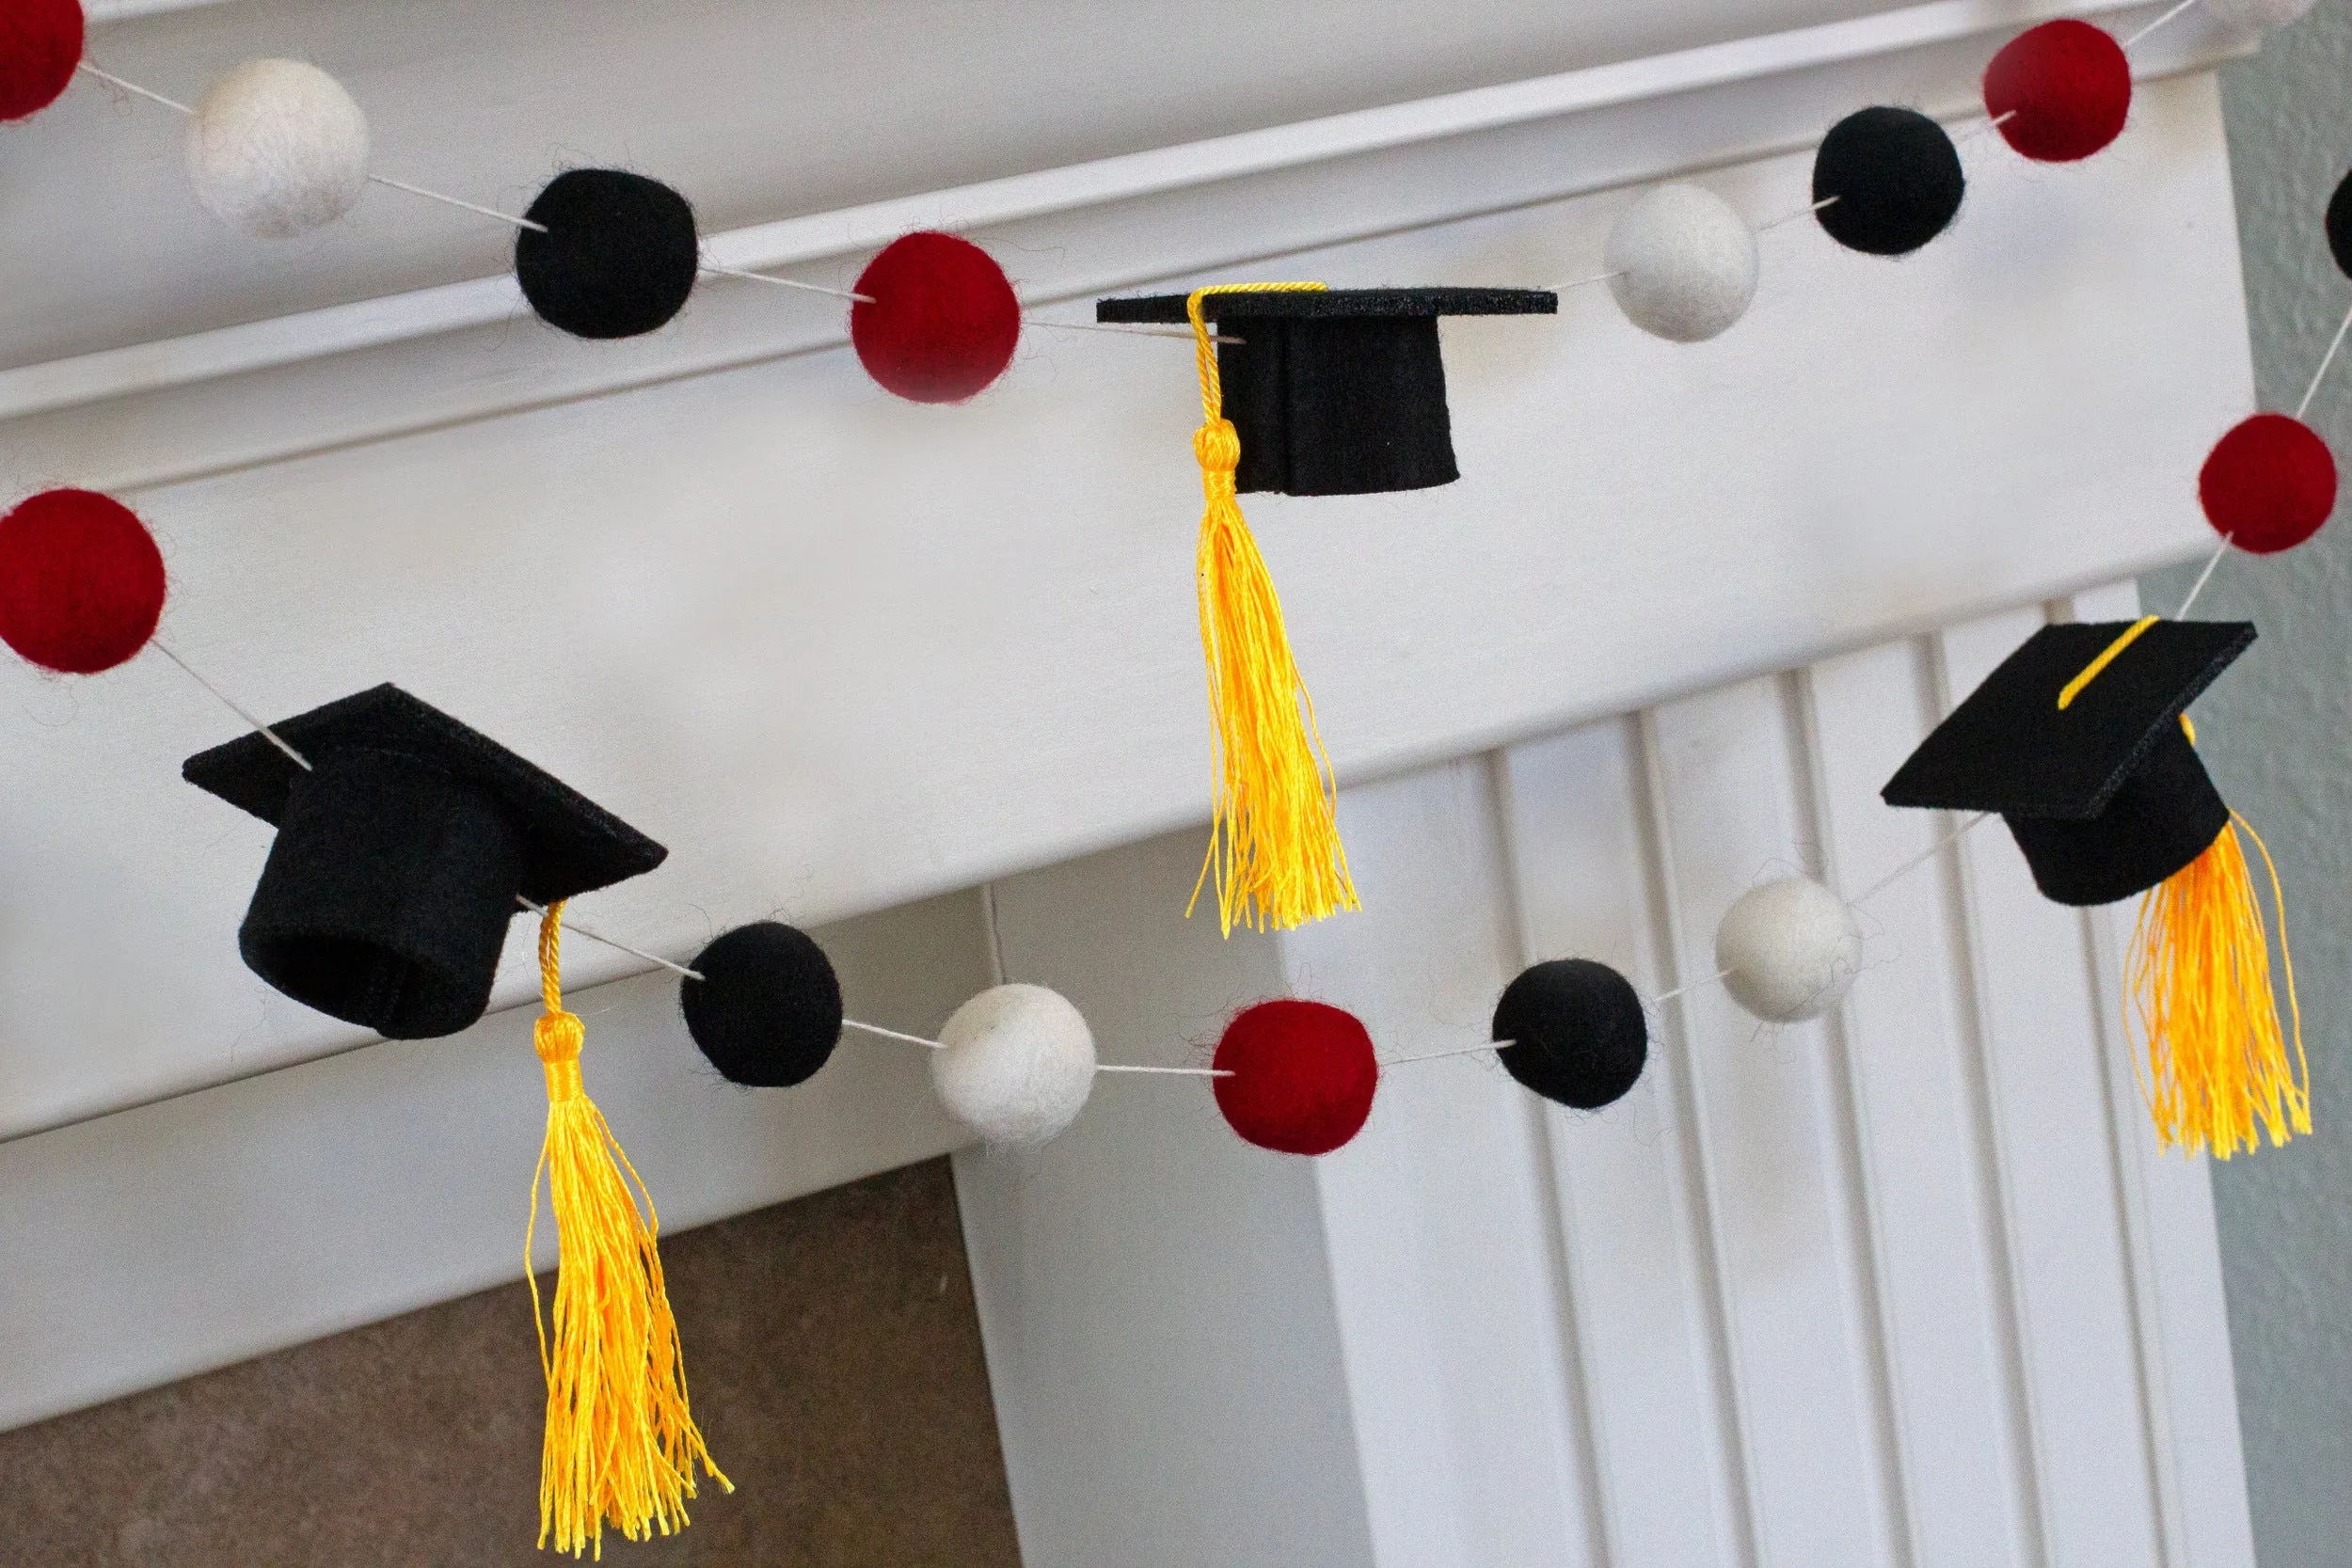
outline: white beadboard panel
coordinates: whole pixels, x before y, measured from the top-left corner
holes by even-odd
[[[1543,1106],[1544,1136],[1557,1193],[1568,1331],[1576,1346],[1602,1541],[1596,1563],[1754,1563],[1738,1416],[1723,1341],[1701,1148],[1690,1133],[1688,1063],[1676,1008],[1663,1008],[1648,1070],[1625,1100],[1597,1113]],[[1512,748],[1499,756],[1523,965],[1558,958],[1589,957],[1619,968],[1645,996],[1666,990],[1655,939],[1661,918],[1652,897],[1640,738],[1633,721],[1615,720]]]
[[[1764,1026],[1736,1006],[1719,985],[1700,984],[1679,1000],[1693,1088],[1691,1131],[1704,1145],[1733,1377],[1739,1394],[1760,1560],[1769,1562],[1879,1564],[1904,1561],[1905,1523],[1885,1442],[1885,1394],[1879,1327],[1867,1292],[1872,1269],[1820,1023]],[[1816,859],[1784,680],[1764,677],[1658,709],[1649,723],[1658,829],[1663,844],[1677,985],[1712,976],[1714,926],[1729,904],[1762,879],[1810,871]]]
[[[1918,868],[1868,899],[1862,912],[1869,963],[1848,997],[1838,1027],[1867,1200],[1888,1387],[1909,1513],[1911,1560],[1926,1568],[1982,1568],[2040,1562],[2037,1504],[2023,1408],[2025,1390],[2010,1302],[2014,1290],[2003,1240],[2000,1180],[1960,928],[1949,903],[1945,862]],[[1941,815],[1886,810],[1877,791],[1942,715],[1922,648],[1907,641],[1829,660],[1809,672],[1812,736],[1823,829],[1822,870],[1831,883],[1858,897],[1952,831]]]
[[[1031,1568],[1341,1568],[1372,1560],[1315,1173],[1310,1165],[1246,1147],[1226,1129],[1201,1079],[1100,1078],[1089,1110],[1069,1132],[1037,1150],[970,1150],[956,1157],[957,1181],[1024,1560]],[[995,927],[1006,977],[1057,988],[1087,1014],[1102,1061],[1167,1066],[1200,1065],[1233,1008],[1282,988],[1278,954],[1270,939],[1220,940],[1215,921],[1184,921],[1177,889],[1199,868],[1199,838],[1184,833],[994,885]]]
[[[2015,846],[1997,824],[1987,824],[1957,851],[1969,885],[1972,953],[1979,972],[1981,1015],[1996,1138],[2001,1145],[2031,1418],[2048,1558],[2060,1565],[2161,1563],[2164,1548],[2137,1328],[2129,1244],[2105,1067],[2097,1049],[2099,1010],[2085,916],[2041,897]],[[2028,609],[1956,627],[1940,640],[1949,698],[1963,697],[2045,619]]]
[[[1021,1285],[981,1294],[1008,1452],[1068,1459],[1015,1465],[1015,1503],[1036,1568],[1162,1558],[1161,1526],[1227,1488],[1218,1433],[1258,1456],[1269,1424],[1313,1418],[1319,1441],[1291,1473],[1348,1528],[1318,1563],[1785,1564],[2252,1567],[2217,1262],[2201,1164],[2156,1155],[2116,1020],[2113,911],[2075,912],[2041,900],[2005,831],[1991,824],[1867,899],[1867,965],[1847,1001],[1820,1024],[1772,1031],[1740,1015],[1709,979],[1714,919],[1756,879],[1804,869],[1862,892],[1951,832],[1943,816],[1888,810],[1876,790],[1952,700],[2049,617],[2129,614],[2129,590],[2107,590],[1888,643],[1345,791],[1341,809],[1368,911],[1233,952],[1181,931],[1167,879],[1199,852],[1190,832],[1014,879],[1024,966],[1081,983],[1137,1052],[1161,1059],[1208,1039],[1252,983],[1354,1008],[1390,1058],[1476,1038],[1498,989],[1523,961],[1582,955],[1620,965],[1647,995],[1696,985],[1657,1007],[1651,1071],[1624,1102],[1589,1117],[1536,1104],[1481,1058],[1396,1065],[1358,1143],[1312,1166],[1237,1148],[1189,1100],[1171,1105],[1205,1144],[1174,1151],[1136,1123],[1084,1143],[1083,1169],[962,1185],[977,1272]],[[1203,1291],[1152,1259],[1135,1231],[1085,1219],[1132,1201],[1188,1275],[1200,1234],[1231,1227],[1315,1251],[1328,1288],[1249,1299],[1257,1317],[1195,1343],[1130,1299],[1169,1291],[1181,1314]],[[1195,1540],[1195,1559],[1266,1561],[1278,1549],[1251,1495]],[[1311,1370],[1218,1403],[1200,1395],[1271,1343]],[[1223,1164],[1270,1181],[1303,1169],[1312,1184],[1239,1186]],[[1361,1491],[1334,1497],[1335,1462]],[[1349,1418],[1335,1457],[1327,1419]]]
[[[0,1249],[10,1260],[0,1280],[0,1429],[18,1425],[519,1277],[532,1173],[546,1126],[545,1079],[532,1049],[532,1007],[496,1014],[464,1034],[437,1041],[391,1042],[0,1146]],[[850,1036],[819,1077],[799,1091],[745,1090],[723,1082],[692,1046],[678,1013],[675,979],[660,974],[568,994],[587,1028],[584,1078],[674,1232],[951,1150],[963,1140],[930,1094],[927,1052]],[[989,975],[979,898],[966,893],[818,931],[836,965],[853,1015],[911,1030],[932,1030]],[[553,1267],[555,1233],[541,1224],[539,1267]]]
[[[1576,1430],[1556,1223],[1539,1137],[1539,1110],[1488,1054],[1405,1064],[1385,1072],[1368,1126],[1349,1147],[1311,1166],[1317,1178],[1376,1562],[1438,1568],[1581,1563],[1591,1531],[1585,1447]],[[1518,969],[1504,857],[1489,767],[1477,757],[1351,793],[1342,827],[1374,850],[1357,875],[1363,913],[1295,933],[1281,944],[1288,990],[1344,1006],[1360,1017],[1388,1058],[1443,1051],[1488,1039],[1495,998]]]
[[[711,928],[775,911],[816,924],[1150,835],[1202,815],[1207,758],[1191,568],[1200,499],[1186,436],[1198,416],[1189,356],[1178,343],[1090,338],[1034,345],[1003,388],[959,410],[893,403],[839,349],[165,487],[144,498],[175,582],[165,635],[213,679],[273,717],[389,678],[491,734],[674,847],[664,870],[604,895],[602,922],[651,950],[682,957]],[[2209,80],[2152,88],[2126,144],[2085,169],[2028,174],[1982,138],[1969,214],[1949,240],[1899,265],[1845,254],[1802,224],[1773,231],[1765,295],[1735,333],[1690,350],[1641,338],[1597,289],[1572,293],[1560,318],[1449,324],[1449,378],[1464,481],[1426,494],[1250,503],[1342,776],[1367,779],[2193,553],[2206,531],[2193,502],[2197,456],[2249,403],[2224,150]],[[268,832],[180,782],[177,763],[236,727],[170,665],[151,657],[97,680],[59,681],[0,664],[0,709],[21,716],[1,756],[0,1133],[48,1126],[350,1044],[356,1034],[278,1001],[233,962],[233,938]],[[1547,204],[1256,264],[1341,281],[1583,277],[1625,195]],[[1758,215],[1802,204],[1804,160],[1781,158],[1718,172],[1711,182]],[[527,935],[518,926],[501,1000],[528,997]],[[130,996],[99,974],[134,948],[150,980]],[[583,982],[629,973],[634,959],[583,953]],[[9,448],[12,473],[41,473],[38,448]],[[501,373],[487,349],[458,375]]]

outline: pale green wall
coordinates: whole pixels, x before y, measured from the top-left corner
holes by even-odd
[[[2226,560],[2196,614],[2256,621],[2262,641],[2198,709],[2202,752],[2225,795],[2266,837],[2284,876],[2320,1135],[2213,1168],[2260,1568],[2344,1568],[2352,1562],[2352,504],[2313,541],[2287,555]],[[2269,40],[2260,56],[2222,71],[2258,388],[2264,408],[2291,412],[2352,299],[2352,284],[2332,265],[2320,225],[2327,200],[2352,159],[2352,0],[2323,0],[2312,14]],[[2312,407],[2312,420],[2352,471],[2352,355],[2339,361]],[[2169,613],[2181,603],[2191,571],[2154,576],[2142,584],[2149,609]]]

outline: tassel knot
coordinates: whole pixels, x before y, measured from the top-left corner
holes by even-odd
[[[1240,442],[1236,427],[1230,420],[1220,417],[1200,426],[1194,435],[1194,450],[1212,499],[1233,494],[1233,475],[1237,470],[1240,458]]]

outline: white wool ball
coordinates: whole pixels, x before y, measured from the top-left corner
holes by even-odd
[[[1619,218],[1603,252],[1612,291],[1620,309],[1636,326],[1656,336],[1678,342],[1694,342],[1716,337],[1739,321],[1748,309],[1756,289],[1759,263],[1756,237],[1750,226],[1722,198],[1693,184],[1671,183],[1651,190]]]
[[[941,1032],[942,1049],[932,1054],[933,1085],[948,1114],[994,1145],[1038,1144],[1056,1136],[1073,1121],[1089,1099],[1095,1076],[1096,1055],[1090,1031],[1077,1008],[1053,990],[1034,985],[1009,983],[981,993],[959,1008]]]
[[[1767,1022],[1792,1023],[1818,1018],[1842,1000],[1859,970],[1863,943],[1859,927],[1848,904],[1828,888],[1808,879],[1793,878],[1763,884],[1743,895],[1723,917],[1715,940],[1716,963],[1732,996],[1746,1011]]]
[[[2204,8],[2224,24],[2247,29],[2276,29],[2297,20],[2312,8],[2314,0],[2204,0]]]
[[[217,83],[201,100],[190,123],[185,151],[188,172],[199,202],[217,218],[247,233],[265,238],[291,238],[333,221],[351,208],[364,189],[371,154],[366,117],[342,86],[312,65],[286,59],[262,59],[246,63]]]

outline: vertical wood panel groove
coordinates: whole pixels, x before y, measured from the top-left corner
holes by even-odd
[[[1757,1513],[1756,1460],[1751,1446],[1752,1424],[1744,1406],[1733,1308],[1726,1284],[1705,1108],[1691,1057],[1692,1038],[1686,996],[1673,1003],[1670,1024],[1666,1006],[1658,1009],[1674,1104],[1677,1110],[1677,1160],[1693,1237],[1689,1238],[1710,1310],[1710,1380],[1715,1387],[1728,1493],[1735,1500],[1742,1568],[1768,1568],[1763,1556],[1764,1532]],[[1638,758],[1638,811],[1665,990],[1676,990],[1694,979],[1686,950],[1670,829],[1664,807],[1664,778],[1654,718],[1646,709],[1632,718]]]
[[[1842,1004],[1823,1017],[1824,1061],[1821,1068],[1833,1105],[1838,1179],[1851,1289],[1866,1306],[1870,1345],[1868,1383],[1879,1474],[1874,1479],[1889,1562],[1914,1568],[1920,1555],[1909,1486],[1913,1469],[1895,1406],[1899,1373],[1892,1352],[1893,1329],[1880,1271],[1883,1242],[1880,1207],[1863,1150],[1863,1098],[1858,1091],[1846,1007]],[[1790,752],[1797,770],[1795,800],[1813,846],[1813,875],[1835,891],[1843,887],[1831,824],[1813,681],[1809,671],[1792,672],[1784,682],[1783,702],[1792,731]]]
[[[2015,1481],[2028,1530],[2033,1568],[2055,1568],[2055,1555],[2047,1506],[2048,1477],[2042,1459],[2044,1442],[2031,1395],[2034,1361],[2025,1325],[2017,1244],[2018,1226],[2001,1151],[2005,1146],[1991,1043],[1992,1021],[1979,901],[1967,840],[1963,839],[1933,863],[1956,941],[1955,962],[1961,975],[1959,1018],[1966,1049],[1963,1056],[1969,1077],[1972,1142],[1979,1163],[1979,1187],[1992,1210],[1985,1219],[1994,1243],[2005,1394],[2018,1472]],[[1929,711],[1939,720],[1953,707],[1948,664],[1940,634],[1918,640]],[[1939,832],[1949,834],[1959,824],[1953,814],[1938,813]]]
[[[1577,1437],[1577,1481],[1583,1494],[1587,1560],[1595,1568],[1615,1568],[1620,1561],[1614,1509],[1603,1478],[1607,1433],[1592,1395],[1593,1370],[1581,1324],[1583,1308],[1568,1247],[1567,1217],[1558,1183],[1559,1157],[1547,1101],[1529,1094],[1525,1109],[1531,1123],[1531,1147],[1537,1156],[1536,1186],[1546,1228],[1545,1246],[1559,1305],[1563,1367],[1571,1406],[1570,1416]],[[1495,750],[1483,757],[1495,828],[1497,883],[1502,894],[1503,937],[1518,967],[1539,961],[1531,936],[1517,843],[1519,827],[1505,752]]]

